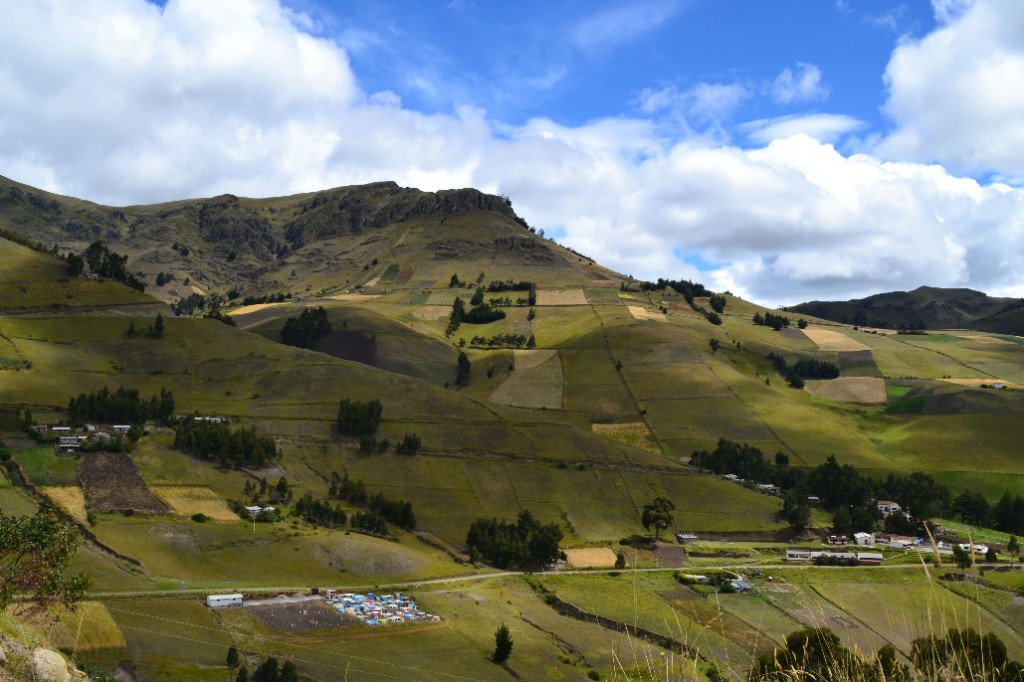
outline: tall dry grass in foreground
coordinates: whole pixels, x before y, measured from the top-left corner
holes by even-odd
[[[922,559],[922,574],[929,594],[927,603],[916,605],[913,613],[904,612],[902,623],[889,621],[889,627],[903,632],[910,645],[899,649],[889,642],[874,652],[861,651],[857,646],[848,647],[840,636],[824,625],[831,621],[822,601],[817,604],[817,612],[804,618],[805,627],[786,635],[785,644],[762,648],[754,657],[752,665],[738,665],[737,661],[717,660],[699,635],[686,637],[688,630],[682,622],[664,623],[682,644],[682,653],[659,647],[633,637],[629,650],[614,657],[610,679],[626,682],[690,681],[783,682],[1024,682],[1024,665],[1010,658],[1005,644],[998,635],[983,629],[982,607],[975,601],[959,599],[960,610],[950,610],[951,591],[934,581],[929,565]],[[949,572],[944,579],[963,579],[966,575]]]

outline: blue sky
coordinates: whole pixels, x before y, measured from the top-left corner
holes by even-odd
[[[388,179],[427,191],[468,186],[510,197],[519,215],[565,244],[637,278],[690,277],[767,305],[857,296],[924,285],[970,287],[998,295],[1024,296],[1024,6],[1020,0],[621,0],[556,2],[253,0],[135,0],[0,2],[0,174],[56,192],[119,206],[213,195],[274,196]]]
[[[870,130],[885,130],[887,123],[880,110],[886,95],[881,76],[894,46],[901,37],[922,35],[936,26],[929,2],[794,0],[755,3],[748,0],[655,0],[644,2],[434,2],[331,2],[311,0],[292,4],[317,22],[317,30],[345,45],[364,87],[371,91],[390,90],[398,94],[405,105],[420,111],[449,111],[456,103],[484,107],[494,118],[517,125],[534,116],[550,117],[568,126],[635,112],[643,90],[673,87],[684,91],[698,84],[741,85],[752,91],[729,117],[731,122],[771,118],[811,111],[842,113],[866,122]],[[824,94],[809,101],[776,102],[771,95],[771,83],[786,69],[797,70],[802,63],[821,69]]]

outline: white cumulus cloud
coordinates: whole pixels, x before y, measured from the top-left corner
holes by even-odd
[[[804,103],[818,101],[826,99],[829,93],[828,87],[822,83],[822,72],[815,64],[798,63],[795,69],[785,68],[775,79],[771,88],[772,97],[778,103],[783,104]]]
[[[884,109],[897,125],[876,151],[891,157],[928,162],[937,161],[964,173],[994,173],[1010,178],[1024,178],[1024,4],[1016,0],[977,0],[973,2],[934,0],[935,11],[942,26],[919,40],[905,42],[896,48],[884,75],[890,93]]]
[[[691,121],[728,117],[746,92],[725,85],[649,91],[638,102],[639,114],[570,125],[540,117],[514,127],[492,120],[484,110],[467,106],[429,115],[409,109],[392,92],[364,93],[345,52],[330,40],[307,33],[309,24],[271,0],[170,0],[163,10],[140,0],[52,0],[47,3],[8,3],[0,30],[0,173],[47,189],[116,205],[222,194],[270,196],[386,179],[428,190],[472,186],[509,195],[518,211],[534,226],[558,233],[563,242],[625,273],[641,277],[692,277],[769,304],[861,295],[922,284],[968,286],[1006,292],[1024,289],[1024,192],[1006,183],[984,184],[914,160],[893,163],[871,154],[844,154],[828,143],[858,126],[849,116],[819,114],[757,122],[744,130],[761,146],[747,150],[724,142],[722,137],[666,131],[662,117],[678,109]],[[793,82],[811,72],[798,66]],[[969,21],[977,5],[956,21]]]

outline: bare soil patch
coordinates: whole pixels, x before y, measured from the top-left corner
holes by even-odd
[[[80,474],[87,499],[90,507],[100,512],[130,509],[134,511],[157,514],[166,514],[170,509],[154,495],[146,485],[131,459],[125,453],[95,452],[84,454],[80,462]]]
[[[451,306],[425,305],[414,310],[412,314],[417,319],[425,321],[433,321],[449,317],[451,313]]]
[[[359,624],[358,620],[346,617],[323,602],[318,600],[295,603],[275,604],[245,607],[246,611],[269,630],[293,633],[300,632],[353,626]]]
[[[214,520],[230,522],[237,521],[239,517],[229,509],[225,501],[207,486],[156,486],[151,490],[161,499],[177,514],[185,516],[191,516],[198,513],[202,513]]]
[[[524,368],[520,364],[519,352],[529,353],[532,351],[516,351],[516,368],[503,383],[490,394],[489,399],[499,404],[519,407],[555,409],[562,409],[564,380],[561,362],[556,351],[548,351],[552,354],[535,365]],[[529,363],[542,356],[526,356]]]
[[[817,397],[844,402],[863,404],[883,404],[887,402],[887,398],[884,379],[872,377],[841,377],[833,380],[817,381],[807,381],[807,390]]]
[[[663,322],[667,322],[666,316],[659,311],[652,311],[640,306],[627,305],[627,308],[636,320],[651,320]]]
[[[381,279],[381,276],[377,276],[366,282],[363,286],[368,287],[373,287],[377,285]]]
[[[559,290],[539,290],[537,293],[537,306],[543,306],[588,305],[584,291],[578,288],[577,289]]]
[[[818,347],[822,351],[855,351],[870,350],[870,347],[852,339],[844,334],[833,330],[815,329],[808,328],[803,331],[804,335],[811,339]]]
[[[615,552],[608,548],[586,548],[584,549],[569,549],[565,550],[568,559],[568,563],[575,568],[608,568],[613,567],[617,558]]]
[[[518,370],[526,370],[537,366],[556,356],[558,351],[553,349],[518,349],[514,351],[514,367]]]
[[[685,548],[681,546],[667,545],[658,545],[654,552],[659,567],[683,567],[687,562],[687,554]],[[693,594],[688,589],[688,593]]]
[[[77,486],[57,486],[53,487],[41,487],[39,491],[58,507],[69,514],[76,522],[83,525],[87,524],[87,514],[85,496],[81,488]]]

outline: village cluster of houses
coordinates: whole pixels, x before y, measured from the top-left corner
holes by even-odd
[[[803,548],[788,548],[786,552],[786,561],[792,563],[810,563],[818,561],[822,557],[839,562],[847,562],[862,565],[879,565],[883,563],[884,558],[882,553],[870,552],[846,552],[815,550]]]
[[[439,621],[440,617],[423,612],[413,599],[400,593],[377,595],[370,593],[365,594],[345,593],[339,594],[329,588],[325,593],[327,603],[342,613],[353,617],[370,626],[415,621]]]
[[[126,435],[132,426],[125,424],[101,425],[88,423],[78,427],[59,425],[36,424],[31,428],[44,437],[51,436],[55,438],[54,445],[57,454],[69,455],[89,443],[113,440],[117,437]],[[230,419],[226,417],[180,415],[175,417],[176,421],[180,422],[191,419],[197,422],[204,422],[216,424],[231,424]],[[155,423],[146,423],[146,428],[155,428]]]
[[[836,546],[850,546],[872,548],[881,547],[897,550],[932,552],[937,549],[940,554],[949,555],[953,554],[953,547],[957,546],[963,551],[970,552],[977,556],[984,556],[988,554],[989,547],[981,544],[953,543],[944,540],[936,541],[934,549],[931,543],[926,541],[922,538],[888,533],[872,533],[861,532],[853,534],[852,539],[846,535],[831,535],[826,538],[825,544]]]
[[[69,454],[90,442],[107,441],[126,434],[131,429],[131,425],[117,424],[108,426],[99,426],[92,424],[87,424],[78,430],[68,426],[33,425],[33,430],[42,435],[50,435],[57,437],[54,446],[58,454]]]

